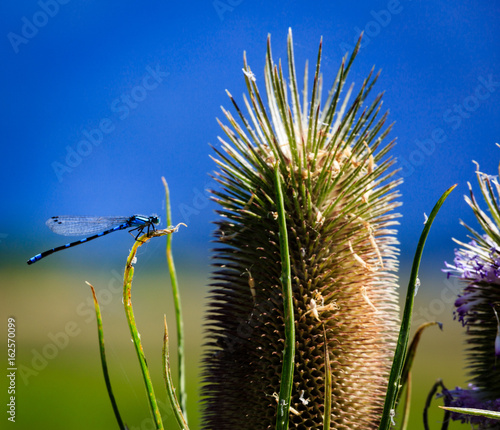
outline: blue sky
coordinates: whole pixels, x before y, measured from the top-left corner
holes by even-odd
[[[393,155],[398,158],[403,176],[400,238],[403,258],[411,258],[425,217],[443,191],[454,183],[460,184],[439,215],[428,242],[428,255],[436,256],[436,267],[453,258],[451,236],[466,238],[457,220],[474,221],[463,200],[467,181],[475,182],[473,158],[486,173],[497,174],[500,151],[494,144],[500,141],[500,6],[497,2],[396,0],[347,2],[272,2],[257,0],[226,0],[190,2],[137,2],[54,0],[3,3],[0,20],[3,36],[0,46],[2,62],[0,67],[3,165],[0,175],[3,184],[0,238],[1,261],[21,267],[30,256],[67,241],[51,233],[43,224],[49,216],[67,214],[102,215],[163,214],[164,196],[160,176],[165,176],[171,187],[174,221],[190,225],[176,236],[177,253],[185,260],[207,265],[215,206],[207,200],[204,189],[213,185],[209,175],[215,168],[209,143],[218,145],[217,136],[222,134],[215,117],[222,118],[220,106],[230,107],[225,88],[239,101],[245,89],[242,69],[243,50],[256,76],[262,83],[267,34],[271,34],[275,60],[285,57],[287,28],[293,29],[296,63],[301,71],[305,60],[315,61],[319,39],[323,36],[323,72],[326,83],[333,79],[346,49],[351,49],[361,30],[366,34],[350,78],[358,87],[373,65],[383,70],[375,91],[385,91],[383,108],[390,110],[389,122],[396,122],[391,136],[399,140]],[[74,251],[80,260],[98,256],[101,249],[109,254],[120,245],[130,246],[130,237],[107,238],[57,257],[70,263]]]

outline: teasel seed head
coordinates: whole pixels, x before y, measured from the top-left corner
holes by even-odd
[[[455,302],[455,314],[466,328],[467,358],[470,379],[468,389],[457,388],[448,392],[448,406],[464,407],[500,411],[500,324],[498,316],[500,308],[500,209],[499,205],[500,189],[498,178],[480,172],[477,164],[476,176],[484,199],[488,207],[491,217],[481,208],[472,191],[472,187],[469,183],[470,197],[465,197],[467,203],[473,211],[484,233],[476,231],[461,221],[471,234],[469,243],[454,241],[461,247],[455,250],[454,264],[446,263],[448,275],[458,277],[465,285],[462,292]],[[478,429],[491,429],[498,428],[498,421],[482,417],[454,413],[451,418],[472,424]]]
[[[212,191],[215,200],[220,206],[215,237],[215,265],[206,318],[207,340],[203,366],[203,429],[272,429],[275,425],[285,335],[282,297],[280,244],[274,174],[277,165],[282,179],[291,264],[296,344],[295,366],[289,422],[291,428],[310,429],[322,428],[325,400],[331,398],[331,429],[376,429],[380,420],[388,378],[399,327],[397,284],[398,249],[395,234],[398,180],[394,179],[393,159],[387,155],[394,142],[384,143],[390,127],[383,128],[388,114],[381,115],[381,94],[367,106],[363,106],[378,76],[372,70],[354,97],[352,86],[346,90],[346,78],[359,48],[359,42],[350,58],[345,56],[325,102],[322,97],[323,80],[320,74],[321,42],[309,99],[307,64],[302,99],[299,94],[294,62],[291,30],[288,37],[288,81],[284,76],[282,65],[273,63],[269,38],[264,75],[267,106],[259,93],[258,81],[244,58],[244,75],[248,91],[244,99],[246,116],[229,93],[238,118],[223,108],[229,126],[220,122],[228,140],[221,139],[222,149],[216,149],[218,170],[214,175],[222,189]],[[325,393],[325,350],[329,355],[332,384],[331,393]]]

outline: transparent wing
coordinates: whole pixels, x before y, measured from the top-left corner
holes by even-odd
[[[50,218],[46,221],[46,225],[56,234],[67,236],[80,236],[94,234],[107,230],[125,223],[129,220],[130,217],[104,217],[82,216],[56,216]]]

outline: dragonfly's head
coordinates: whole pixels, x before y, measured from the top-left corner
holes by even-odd
[[[149,219],[152,224],[157,225],[160,223],[160,218],[158,216],[154,215],[152,215]]]

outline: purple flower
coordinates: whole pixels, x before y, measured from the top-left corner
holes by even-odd
[[[468,389],[464,389],[457,387],[453,390],[445,390],[444,395],[445,401],[445,405],[450,407],[469,408],[481,409],[493,411],[500,411],[500,399],[490,400],[482,398],[481,392],[478,388],[471,384],[470,383]],[[500,421],[480,416],[452,412],[451,417],[453,420],[460,421],[463,423],[469,423],[476,426],[480,429],[498,429],[500,425]]]
[[[472,408],[500,411],[500,324],[498,313],[500,306],[500,209],[498,205],[500,191],[500,187],[496,179],[477,171],[476,173],[482,194],[490,212],[491,218],[479,207],[469,183],[470,197],[465,197],[466,201],[472,209],[483,231],[481,234],[463,223],[471,234],[469,243],[454,241],[461,247],[455,250],[454,265],[446,263],[443,271],[462,280],[464,284],[464,288],[456,300],[454,313],[463,326],[467,326],[466,336],[467,350],[467,358],[470,380],[469,389],[444,390],[445,404],[449,406]],[[478,416],[453,413],[452,419],[472,424],[476,429],[500,429],[500,421]]]

